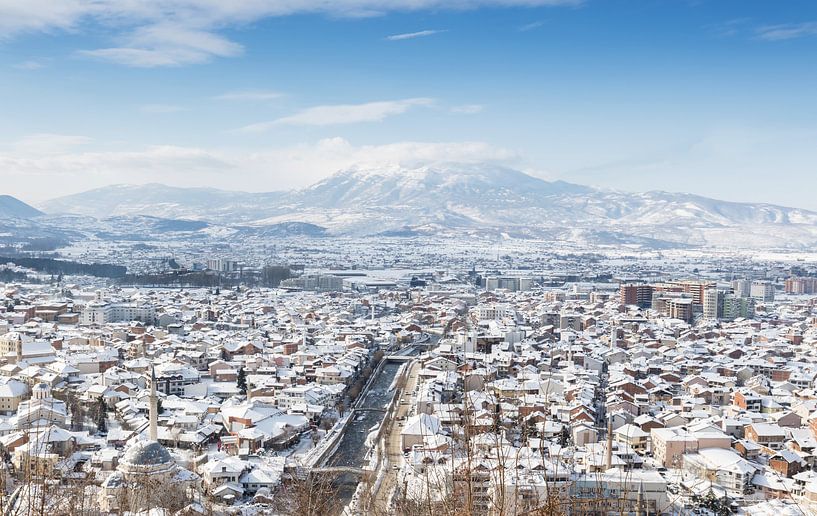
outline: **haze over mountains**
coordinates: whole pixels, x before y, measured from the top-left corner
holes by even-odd
[[[653,246],[680,244],[705,245],[798,247],[817,243],[817,212],[771,205],[726,202],[693,195],[661,192],[631,193],[602,190],[560,181],[548,182],[508,168],[491,165],[444,164],[406,168],[398,165],[349,168],[307,188],[287,192],[249,193],[200,188],[178,188],[155,184],[136,186],[117,185],[50,200],[40,206],[51,218],[68,213],[103,219],[115,217],[119,227],[138,222],[144,230],[195,232],[221,227],[225,236],[243,232],[282,234],[375,235],[411,236],[421,234],[480,234],[529,238],[577,239],[595,243],[637,243]]]

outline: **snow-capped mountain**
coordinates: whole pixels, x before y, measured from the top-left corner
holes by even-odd
[[[287,192],[246,193],[204,189],[173,188],[160,185],[114,186],[53,200],[41,206],[49,213],[72,212],[103,218],[113,215],[146,216],[204,221],[246,229],[303,222],[327,229],[329,234],[370,235],[411,235],[446,232],[471,233],[477,232],[550,239],[568,238],[604,243],[634,242],[650,245],[686,244],[701,245],[769,246],[809,245],[817,242],[817,212],[765,204],[731,203],[688,194],[660,192],[630,193],[597,189],[560,181],[548,182],[512,169],[490,165],[439,164],[407,168],[399,165],[352,167],[304,189]]]

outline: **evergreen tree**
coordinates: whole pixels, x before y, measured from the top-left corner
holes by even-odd
[[[98,433],[107,433],[107,408],[104,401],[102,397],[98,399],[96,410],[96,424]]]
[[[239,370],[237,377],[237,386],[242,395],[247,393],[247,385],[245,369],[242,366]]]

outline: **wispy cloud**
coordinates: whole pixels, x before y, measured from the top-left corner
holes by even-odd
[[[455,106],[451,108],[451,112],[459,114],[475,114],[479,113],[483,111],[484,107],[483,105],[475,104],[468,104],[466,105]]]
[[[183,106],[168,104],[146,104],[139,107],[139,110],[144,113],[157,114],[162,114],[179,112],[185,110]]]
[[[391,35],[386,37],[387,40],[392,41],[397,41],[413,39],[435,35],[441,33],[448,32],[445,30],[424,30],[415,32],[405,33]]]
[[[280,92],[268,90],[236,90],[212,97],[217,100],[236,101],[267,101],[279,98],[284,95]]]
[[[518,29],[519,32],[527,32],[541,27],[545,24],[544,23],[543,21],[536,21],[520,26]]]
[[[202,1],[180,0],[146,1],[104,0],[1,0],[0,5],[0,39],[10,38],[23,33],[66,31],[82,32],[88,27],[102,27],[113,31],[115,44],[101,48],[81,50],[79,54],[132,67],[151,67],[174,66],[207,62],[215,58],[236,56],[242,53],[243,46],[220,34],[224,30],[268,18],[304,14],[320,14],[343,17],[377,16],[398,12],[411,12],[435,10],[463,10],[487,7],[519,7],[570,6],[581,4],[582,0],[422,0],[334,0],[330,2],[309,0],[260,0]],[[417,34],[414,38],[430,34]]]
[[[46,65],[42,61],[38,60],[27,60],[13,65],[14,68],[22,70],[27,70],[31,71],[41,69]]]
[[[783,24],[763,26],[757,29],[757,34],[759,38],[768,41],[778,41],[787,40],[804,37],[810,37],[817,36],[817,22],[802,22],[804,23]]]
[[[718,37],[731,37],[736,36],[741,33],[747,28],[746,26],[751,22],[750,18],[743,17],[731,19],[725,21],[704,26],[704,29],[712,35]]]
[[[435,100],[428,98],[410,98],[401,100],[379,101],[357,104],[323,105],[308,108],[294,114],[274,120],[247,125],[238,130],[244,132],[258,132],[267,130],[276,126],[287,125],[326,126],[381,121],[388,117],[402,114],[414,107],[431,105]]]
[[[81,55],[97,58],[132,67],[152,67],[175,66],[207,62],[214,57],[229,57],[239,55],[244,51],[242,46],[212,32],[186,28],[179,25],[160,24],[140,28],[123,40],[123,46],[80,51]]]

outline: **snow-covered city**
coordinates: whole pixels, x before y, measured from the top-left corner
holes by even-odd
[[[817,516],[817,1],[809,0],[0,0],[0,516]]]
[[[24,266],[4,257],[1,319],[0,441],[5,459],[2,503],[9,514],[28,514],[39,507],[53,514],[135,513],[159,507],[180,514],[447,514],[457,506],[476,514],[527,514],[544,507],[557,513],[684,514],[698,509],[744,514],[801,514],[817,508],[817,354],[817,261],[781,251],[754,257],[727,251],[713,257],[679,250],[620,254],[602,248],[576,255],[521,241],[498,243],[461,267],[428,267],[423,243],[406,239],[403,269],[326,269],[284,266],[275,286],[236,284],[236,277],[271,277],[224,256],[188,263],[179,258],[162,262],[178,278],[209,279],[208,285],[133,286],[135,278],[63,273],[53,268],[72,262],[46,259]],[[520,268],[500,266],[509,245]],[[372,262],[388,259],[389,247]]]

